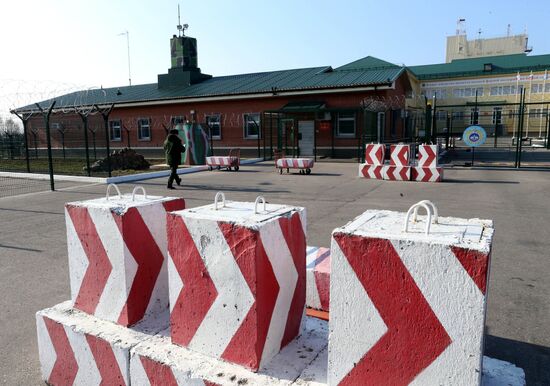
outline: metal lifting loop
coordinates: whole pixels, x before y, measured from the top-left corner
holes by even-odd
[[[434,218],[434,224],[437,224],[438,222],[438,210],[434,203],[429,200],[422,200],[417,204],[424,203],[430,206],[431,206]],[[417,220],[417,216],[418,210],[420,206],[417,205],[415,208],[413,215],[413,222],[416,222]]]
[[[106,199],[109,200],[110,198],[110,188],[113,187],[114,187],[117,192],[119,199],[123,198],[120,190],[116,184],[112,184],[112,183],[108,185],[106,192]]]
[[[225,197],[224,193],[220,191],[216,193],[214,203],[214,209],[217,210],[218,210],[218,202],[221,196],[222,202],[222,208],[225,207]]]
[[[262,196],[258,196],[255,201],[254,209],[254,213],[257,214],[258,212],[258,205],[260,202],[260,200],[263,204],[263,208],[262,211],[265,212],[266,210],[266,202],[264,197]]]
[[[420,207],[422,207],[426,210],[428,218],[426,224],[425,233],[427,237],[429,234],[432,218],[432,207],[426,203],[422,201],[411,206],[408,211],[406,215],[405,220],[403,231],[408,233],[408,226],[410,217],[412,213]]]
[[[147,198],[147,195],[144,187],[142,186],[135,186],[132,192],[132,201],[135,201],[135,197],[138,190],[141,190],[143,194],[144,200],[148,199]]]

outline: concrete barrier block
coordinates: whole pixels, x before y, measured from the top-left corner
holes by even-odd
[[[410,145],[398,144],[400,145],[390,145],[390,165],[395,166],[407,166],[411,163],[409,162],[410,154]]]
[[[369,179],[377,179],[381,180],[383,179],[383,175],[384,165],[359,164],[359,170],[358,175],[359,177],[363,177]]]
[[[108,321],[102,320],[75,309],[71,308],[71,300],[36,313],[39,356],[41,368],[42,379],[50,385],[87,385],[91,386],[108,385],[130,385],[130,348],[150,338],[168,325],[168,318],[148,318],[130,329]]]
[[[186,208],[183,198],[162,197],[128,194],[65,204],[65,208],[71,292],[71,297],[74,307],[103,319],[108,320],[127,326],[137,323],[148,313],[168,312],[168,282],[166,262],[166,212]]]
[[[439,154],[438,145],[432,145],[421,144],[419,147],[417,163],[417,167],[428,168],[438,168],[438,158]]]
[[[430,168],[422,167],[411,167],[411,180],[419,182],[439,182],[443,181],[443,168],[439,167]]]
[[[328,248],[307,246],[306,265],[306,307],[329,312],[330,290],[330,249]]]
[[[371,165],[384,165],[385,159],[385,152],[386,148],[384,144],[365,144],[365,163]]]
[[[167,385],[245,385],[250,386],[291,385],[298,379],[303,370],[311,364],[327,346],[328,327],[326,322],[310,317],[304,317],[302,332],[299,337],[293,340],[257,372],[235,364],[216,359],[174,344],[170,341],[169,332],[165,331],[143,344],[139,344],[132,348],[130,366],[132,386]]]
[[[385,165],[383,168],[383,179],[393,181],[411,181],[411,167],[407,166],[399,166]]]
[[[300,323],[305,309],[306,285],[306,213],[304,208],[282,205],[225,201],[221,203],[170,213],[168,217],[168,246],[170,258],[169,271],[172,342],[201,353],[245,366],[255,370],[270,359],[299,334]]]
[[[413,208],[424,207],[430,209],[430,214],[404,228],[406,213],[370,210],[344,226],[333,231],[331,249],[331,289],[328,380],[330,385],[345,384],[397,384],[436,385],[441,384],[476,385],[480,382],[487,286],[494,225],[488,220],[437,217],[437,211],[426,200],[412,207],[408,213],[416,217]]]

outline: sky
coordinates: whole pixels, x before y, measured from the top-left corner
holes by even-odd
[[[445,62],[445,37],[455,34],[457,18],[464,18],[466,31],[470,38],[476,37],[481,28],[481,37],[506,36],[508,23],[513,34],[527,32],[533,55],[550,53],[549,25],[550,21],[550,4],[547,0],[529,1],[447,1],[297,0],[257,1],[121,0],[5,0],[0,2],[0,111],[34,102],[77,89],[128,85],[128,56],[126,35],[118,35],[129,31],[131,79],[133,84],[152,83],[170,67],[170,37],[177,32],[177,6],[181,8],[181,22],[190,24],[186,34],[197,39],[199,66],[203,72],[214,76],[329,65],[335,67],[369,55],[398,64],[414,65]]]

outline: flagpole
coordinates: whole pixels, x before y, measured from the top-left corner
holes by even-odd
[[[545,73],[543,78],[542,93],[542,97],[541,102],[544,102],[545,98],[545,92],[546,82],[548,75],[548,70],[545,70]],[[539,132],[539,138],[542,138],[543,117],[543,113],[544,109],[542,103],[541,105],[541,110],[540,108],[541,114],[540,112]]]
[[[530,105],[528,105],[527,108],[527,122],[526,133],[525,137],[529,137],[530,119]],[[531,101],[532,85],[533,76],[533,73],[532,70],[529,76],[529,88],[528,103],[532,102]]]
[[[515,88],[516,94],[515,102],[516,104],[516,108],[517,108],[518,97],[519,87],[520,74],[518,70],[516,77],[516,90]],[[513,127],[513,133],[512,137],[514,138],[516,133],[515,132],[516,128],[517,116],[519,113],[519,109],[516,109],[515,112],[514,116]]]

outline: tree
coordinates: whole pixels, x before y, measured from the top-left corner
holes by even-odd
[[[21,154],[24,148],[24,139],[22,129],[20,125],[10,117],[4,119],[0,116],[0,140],[2,151],[2,155],[5,151],[8,157],[12,159],[17,155]]]

